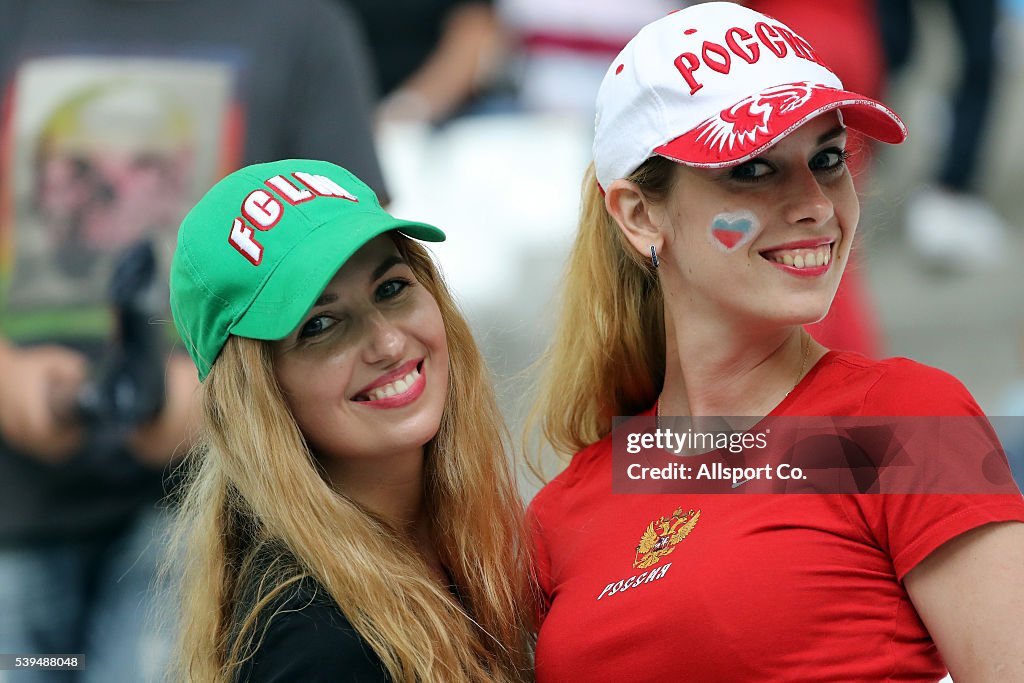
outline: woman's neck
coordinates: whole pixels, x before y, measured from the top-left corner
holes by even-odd
[[[666,374],[659,407],[661,415],[763,416],[772,411],[792,390],[807,371],[826,352],[799,326],[791,326],[774,330],[756,330],[707,324],[701,325],[689,324],[684,331],[677,330],[669,317],[666,327]]]
[[[400,532],[414,534],[416,527],[424,522],[424,459],[423,448],[405,454],[366,458],[328,461],[323,463],[329,480],[334,488],[382,518]]]
[[[448,579],[437,552],[431,516],[424,498],[424,453],[422,448],[412,453],[378,458],[325,462],[329,480],[334,483],[335,488],[384,520],[410,543],[421,555],[436,579],[447,586]]]

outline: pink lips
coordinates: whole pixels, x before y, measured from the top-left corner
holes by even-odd
[[[386,385],[407,375],[418,366],[420,374],[413,384],[402,393],[375,400],[352,400],[359,405],[371,408],[384,409],[398,408],[412,403],[421,396],[425,389],[426,382],[425,369],[422,358],[405,363],[394,370],[382,376],[356,393],[356,396],[364,396],[374,389]]]

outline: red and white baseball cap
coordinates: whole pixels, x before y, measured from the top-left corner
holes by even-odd
[[[900,117],[882,103],[844,89],[840,80],[820,59],[808,42],[782,23],[767,16],[731,2],[707,2],[674,12],[645,26],[619,54],[606,73],[598,92],[593,151],[598,183],[604,188],[615,179],[627,177],[652,155],[659,155],[689,166],[712,168],[736,165],[754,157],[803,124],[826,111],[840,109],[844,124],[883,142],[900,143],[908,133]]]

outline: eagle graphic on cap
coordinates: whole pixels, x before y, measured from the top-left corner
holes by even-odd
[[[719,151],[725,150],[730,153],[757,146],[757,141],[771,135],[776,131],[769,130],[769,122],[777,115],[783,115],[800,107],[808,101],[812,94],[812,86],[807,83],[793,83],[774,87],[747,98],[707,120],[695,129],[696,139],[703,142],[708,150],[717,146]]]

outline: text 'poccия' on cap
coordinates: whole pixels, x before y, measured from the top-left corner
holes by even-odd
[[[200,380],[205,378],[230,334],[266,340],[282,339],[296,327],[340,267],[370,239],[394,229],[419,240],[444,241],[444,232],[428,224],[398,219],[383,210],[372,190],[348,171],[329,162],[293,159],[253,165],[232,173],[215,184],[182,221],[170,274],[170,304],[176,327],[198,369]]]
[[[597,179],[602,189],[618,178],[626,178],[651,156],[658,155],[689,166],[711,168],[737,165],[758,155],[807,121],[825,112],[838,109],[846,125],[883,142],[900,143],[908,133],[899,116],[883,104],[865,96],[845,90],[839,78],[823,62],[808,41],[777,20],[732,2],[705,2],[672,13],[643,27],[612,62],[599,88],[593,153]]]

